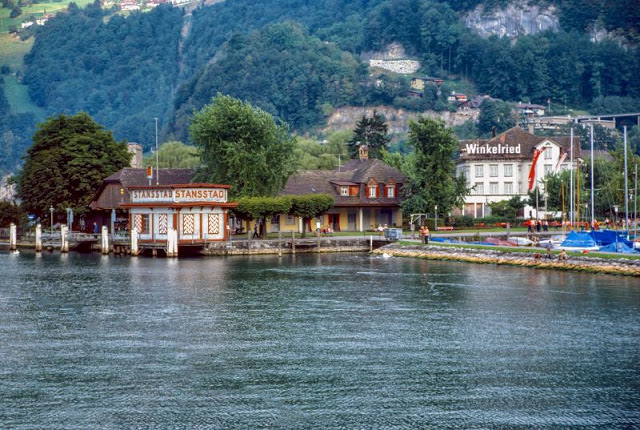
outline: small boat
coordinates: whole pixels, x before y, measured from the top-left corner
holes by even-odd
[[[562,242],[566,239],[566,235],[555,235],[549,238],[543,239],[538,242],[538,246],[544,248],[550,247],[552,248],[556,248],[560,246]]]
[[[517,246],[530,246],[534,244],[535,243],[531,240],[527,238],[514,236],[515,237],[510,237],[507,241]]]
[[[585,232],[579,232],[571,231],[567,236],[565,240],[555,249],[559,249],[567,251],[575,251],[579,252],[598,251],[600,247],[598,246],[596,242],[590,234]]]

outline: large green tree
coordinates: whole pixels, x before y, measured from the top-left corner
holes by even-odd
[[[306,231],[306,227],[313,218],[323,214],[334,205],[333,197],[327,194],[310,194],[308,195],[298,195],[288,196],[291,203],[289,214],[295,216],[303,218],[303,230],[302,235],[305,236]]]
[[[62,115],[50,118],[39,125],[33,137],[33,145],[28,149],[23,168],[18,177],[18,195],[25,210],[38,216],[48,213],[52,205],[56,212],[62,212],[67,208],[72,208],[78,214],[85,212],[97,188],[107,176],[130,164],[131,156],[124,141],[116,142],[111,132],[98,125],[86,112],[71,116]]]
[[[382,159],[382,149],[387,149],[390,139],[387,133],[388,128],[383,116],[374,110],[373,114],[370,118],[363,115],[361,119],[356,123],[356,127],[352,136],[348,143],[350,155],[355,159],[358,155],[360,145],[366,145],[369,151],[368,154],[369,158]]]
[[[197,148],[195,146],[187,145],[178,141],[169,141],[162,144],[159,148],[157,156],[158,166],[160,168],[197,168],[200,163],[200,159]],[[145,156],[144,161],[145,165],[156,165],[156,154],[152,154]]]
[[[198,174],[198,179],[209,182],[228,184],[232,185],[231,193],[233,197],[262,196],[273,196],[284,187],[287,179],[295,171],[295,161],[293,156],[294,140],[289,135],[287,125],[277,124],[270,114],[234,98],[218,94],[213,101],[194,114],[190,128],[191,138],[200,150],[203,165]]]
[[[415,152],[409,185],[405,189],[405,199],[403,203],[403,209],[405,213],[415,213],[432,212],[437,204],[439,213],[447,214],[453,207],[461,205],[468,190],[465,176],[455,177],[455,169],[454,158],[458,148],[457,141],[450,129],[446,128],[443,121],[421,117],[416,121],[410,121],[409,142]]]

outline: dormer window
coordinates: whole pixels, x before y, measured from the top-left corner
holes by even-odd
[[[376,198],[377,196],[377,189],[376,184],[370,184],[368,187],[368,197],[371,198]]]
[[[386,197],[389,198],[395,198],[395,185],[391,184],[386,186]]]
[[[349,187],[347,186],[341,186],[340,189],[340,195],[343,196],[349,196]]]

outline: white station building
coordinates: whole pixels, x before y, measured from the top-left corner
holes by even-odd
[[[489,203],[508,200],[517,195],[523,200],[528,200],[529,178],[536,151],[540,151],[534,170],[535,176],[534,181],[543,192],[544,177],[551,173],[557,173],[570,167],[570,137],[536,136],[526,132],[519,127],[515,127],[490,139],[460,140],[460,155],[456,163],[457,175],[464,174],[467,179],[468,186],[472,188],[471,193],[465,199],[462,214],[478,218],[491,215]],[[544,216],[543,209],[544,203],[541,198],[539,206],[540,213],[536,213],[535,207],[526,206],[524,214],[525,218],[540,218]],[[573,150],[574,169],[578,165],[577,161],[580,155],[580,147],[579,138],[574,135]]]
[[[228,210],[238,205],[227,201],[229,185],[190,183],[180,184],[138,187],[130,187],[130,202],[120,206],[129,210],[129,224],[131,229],[135,228],[141,243],[163,243],[167,241],[170,229],[177,231],[178,245],[201,245],[213,241],[223,241],[228,239]]]

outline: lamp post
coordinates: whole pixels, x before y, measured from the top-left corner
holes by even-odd
[[[618,215],[618,205],[615,205],[613,206],[615,215],[614,225],[615,227],[613,228],[617,229]]]
[[[438,228],[438,205],[436,205],[434,206],[435,210],[435,229],[437,232]]]
[[[54,211],[54,207],[51,205],[49,209],[50,213],[50,233],[53,234],[53,221]]]

